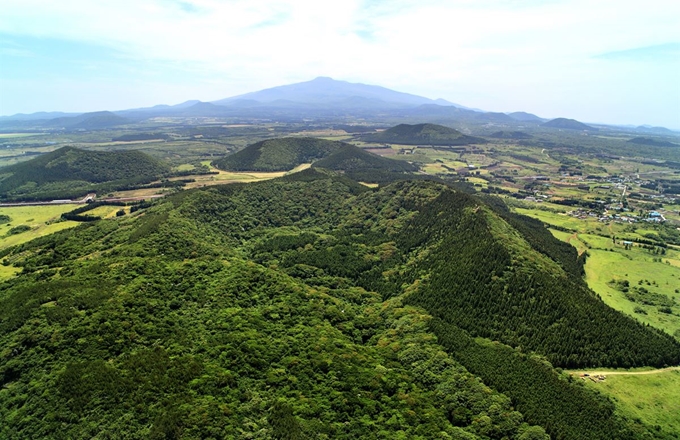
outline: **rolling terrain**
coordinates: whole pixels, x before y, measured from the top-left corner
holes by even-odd
[[[512,213],[497,202],[459,192],[440,182],[400,181],[371,189],[329,171],[313,168],[266,182],[228,185],[180,192],[134,214],[90,223],[2,251],[0,258],[23,272],[0,285],[0,374],[1,435],[7,438],[118,436],[133,438],[194,438],[262,435],[277,438],[327,437],[332,438],[547,438],[638,438],[653,434],[643,424],[619,415],[610,401],[551,367],[663,366],[680,364],[680,344],[671,337],[640,324],[603,304],[578,277],[582,264],[572,246],[557,240],[539,223]]]

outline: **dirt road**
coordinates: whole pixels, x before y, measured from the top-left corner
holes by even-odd
[[[606,376],[617,375],[641,375],[656,374],[664,372],[676,370],[680,370],[680,365],[675,367],[670,367],[659,369],[644,371],[577,371],[572,373],[587,374],[593,376],[602,375]]]

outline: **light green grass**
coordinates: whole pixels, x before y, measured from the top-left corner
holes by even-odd
[[[515,208],[515,211],[520,214],[526,215],[537,219],[545,223],[565,228],[576,231],[585,232],[589,225],[585,224],[590,220],[582,220],[568,215],[535,209]]]
[[[76,226],[79,223],[70,221],[58,221],[62,213],[75,209],[78,205],[50,205],[46,206],[30,206],[8,207],[0,207],[0,214],[8,215],[11,219],[10,223],[6,224],[0,225],[0,249],[4,249],[8,247],[24,243],[38,237],[44,236],[65,229]],[[26,225],[33,228],[29,231],[14,235],[7,236],[7,232],[12,228],[21,225]]]
[[[173,168],[176,171],[189,171],[195,169],[195,166],[192,164],[182,164]]]
[[[126,207],[105,205],[106,206],[101,206],[94,209],[86,212],[82,215],[86,215],[97,216],[103,218],[110,218],[115,217],[116,212],[122,209],[126,209]]]
[[[8,266],[0,265],[0,281],[3,281],[7,279],[12,277],[21,271],[21,268],[19,268],[12,266]]]
[[[602,382],[594,383],[589,380],[585,381],[588,386],[596,389],[611,397],[615,400],[617,408],[622,414],[632,419],[638,419],[650,427],[656,427],[662,433],[675,439],[680,431],[680,371],[674,370],[654,374],[636,375],[610,375]]]
[[[603,300],[606,304],[615,309],[634,317],[640,321],[660,329],[672,335],[680,330],[680,295],[674,292],[680,285],[680,268],[660,262],[653,261],[651,255],[647,256],[643,251],[632,250],[628,251],[616,249],[612,252],[599,249],[589,249],[589,255],[585,267],[587,283]],[[643,287],[655,293],[662,294],[675,299],[677,304],[672,308],[673,315],[659,312],[657,307],[640,304],[628,300],[623,293],[611,287],[606,283],[613,279],[628,280],[631,286],[637,286],[640,280],[656,281],[656,285],[649,286],[644,282]],[[647,314],[635,313],[635,308],[641,308]]]

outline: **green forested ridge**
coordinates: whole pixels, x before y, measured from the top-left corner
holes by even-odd
[[[413,125],[405,124],[400,124],[382,132],[367,135],[363,138],[370,142],[380,142],[413,145],[417,145],[421,144],[428,145],[450,146],[461,145],[467,145],[473,143],[486,143],[484,139],[474,137],[466,135],[454,129],[436,124],[417,124]]]
[[[288,171],[303,163],[309,163],[327,156],[348,144],[342,142],[306,137],[282,138],[265,140],[251,145],[237,152],[224,157],[213,162],[214,166],[222,170],[235,171]]]
[[[133,151],[98,152],[78,149],[71,147],[64,147],[30,160],[0,169],[0,199],[25,199],[69,197],[83,195],[100,187],[145,182],[151,181],[170,171],[169,166],[141,152]]]
[[[347,144],[342,147],[328,156],[314,163],[312,167],[318,167],[333,170],[351,171],[368,170],[382,170],[398,172],[408,172],[417,171],[417,167],[407,162],[385,158],[363,150],[352,145]]]
[[[601,365],[614,367],[657,366],[680,364],[680,345],[669,336],[646,327],[608,307],[577,278],[560,270],[553,260],[545,259],[523,239],[517,236],[518,232],[499,217],[492,215],[486,207],[468,196],[444,191],[437,201],[421,211],[404,230],[403,246],[408,249],[432,242],[428,257],[419,264],[431,276],[408,300],[424,307],[433,315],[467,330],[474,336],[482,336],[541,353],[558,366],[571,368]]]
[[[557,374],[547,363],[521,353],[538,352],[559,365],[579,364],[612,366],[623,350],[638,364],[679,363],[679,344],[605,307],[578,281],[568,282],[567,252],[555,251],[536,224],[518,230],[477,197],[456,192],[437,182],[401,181],[374,190],[327,171],[312,169],[271,181],[179,192],[130,216],[90,223],[6,250],[0,258],[23,269],[22,274],[0,285],[0,438],[546,438],[541,429],[525,423],[542,425],[553,438],[651,438],[642,427],[615,416],[610,401]],[[477,343],[469,335],[490,337],[521,348],[521,352],[504,345]],[[468,370],[507,395],[492,391]]]
[[[315,162],[311,167],[341,171],[347,176],[358,181],[380,183],[385,183],[405,178],[412,179],[414,172],[418,171],[418,167],[410,163],[382,157],[366,151],[352,145],[345,145],[333,153],[326,157]]]

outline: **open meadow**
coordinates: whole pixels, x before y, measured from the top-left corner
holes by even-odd
[[[23,243],[38,237],[50,234],[54,232],[76,226],[79,223],[70,221],[63,221],[59,218],[61,214],[75,209],[77,205],[69,204],[63,205],[31,206],[0,207],[0,215],[4,215],[9,216],[10,220],[8,223],[0,224],[0,250],[12,246]],[[14,228],[26,229],[23,226],[31,229],[24,232],[15,233],[19,230]]]
[[[595,372],[587,370],[571,372],[575,377],[585,373],[590,375],[582,379],[587,387],[598,390],[614,400],[617,406],[617,410],[628,418],[642,422],[650,427],[663,438],[680,438],[680,399],[678,398],[680,390],[680,368],[659,370],[637,369],[627,371],[623,370],[599,370]],[[607,376],[604,380],[600,381],[588,379],[594,374]]]
[[[0,251],[9,247],[24,243],[36,238],[48,235],[61,230],[77,226],[78,222],[61,220],[61,214],[72,210],[77,206],[69,204],[65,205],[33,206],[0,207],[0,217],[4,218],[8,217],[10,221],[0,224]],[[0,268],[0,280],[8,278],[18,273],[19,269],[12,266],[2,264]]]

